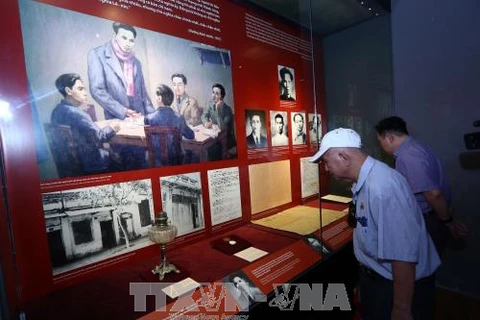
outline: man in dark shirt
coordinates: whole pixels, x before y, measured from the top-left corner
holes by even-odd
[[[261,118],[259,114],[252,114],[250,118],[250,123],[252,130],[252,132],[248,135],[246,139],[247,141],[247,145],[249,149],[254,148],[263,148],[267,147],[267,140],[266,138],[261,132],[262,123]]]
[[[113,128],[108,126],[102,129],[92,121],[91,116],[80,108],[87,102],[87,92],[82,80],[78,74],[72,73],[67,74],[63,74],[56,79],[55,84],[58,90],[64,98],[53,110],[51,116],[51,123],[65,125],[69,126],[77,145],[80,163],[82,164],[83,172],[78,174],[89,174],[104,172],[110,168],[111,161],[109,152],[102,147],[102,143],[106,142],[114,136],[120,127],[116,124]]]
[[[294,92],[294,80],[293,73],[286,67],[282,67],[279,72],[280,76],[280,86],[281,90],[280,95],[280,100],[295,101]]]
[[[188,139],[194,139],[194,132],[186,123],[184,118],[176,114],[172,108],[170,107],[173,101],[174,95],[172,90],[166,85],[162,84],[157,87],[156,92],[156,100],[158,108],[155,112],[145,116],[144,123],[147,125],[153,126],[176,127],[182,136]],[[184,154],[183,149],[179,155],[175,151],[175,144],[181,144],[181,141],[175,141],[173,136],[168,138],[168,164],[171,165],[183,164]],[[154,147],[158,149],[160,146],[158,141],[154,141]],[[160,165],[159,159],[156,159],[156,165]]]

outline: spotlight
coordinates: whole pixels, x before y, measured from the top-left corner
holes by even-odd
[[[8,121],[12,119],[13,116],[10,110],[10,103],[6,102],[8,101],[0,100],[0,120]]]

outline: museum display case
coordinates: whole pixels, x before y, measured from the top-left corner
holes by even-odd
[[[321,199],[329,193],[326,172],[308,159],[316,152],[327,122],[321,35],[312,32],[308,1],[298,5],[307,14],[301,26],[249,2],[228,0],[5,0],[1,6],[1,18],[9,26],[5,44],[0,106],[11,113],[1,119],[2,166],[1,249],[5,318],[104,318],[114,314],[116,318],[156,318],[175,315],[174,307],[186,289],[206,313],[232,315],[245,310],[242,300],[252,304],[264,302],[245,295],[235,281],[248,282],[249,288],[265,298],[275,292],[275,286],[295,279],[350,242],[352,233],[346,223],[348,199]],[[158,245],[148,239],[157,212],[164,212],[178,233],[168,245],[168,259],[180,272],[166,273],[161,279],[150,271],[158,261]],[[143,284],[162,284],[161,304],[153,307],[152,300],[139,307],[136,303]],[[217,282],[225,289],[206,293],[206,286]],[[73,308],[71,299],[80,299],[76,303],[87,307]],[[102,310],[92,311],[97,302]]]

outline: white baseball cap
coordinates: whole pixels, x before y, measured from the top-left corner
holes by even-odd
[[[361,148],[361,139],[357,132],[351,129],[345,128],[338,128],[327,133],[322,139],[319,151],[315,155],[308,160],[311,162],[319,162],[322,156],[331,148],[339,148],[348,147],[357,148]]]

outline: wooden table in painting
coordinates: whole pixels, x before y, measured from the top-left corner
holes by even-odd
[[[213,129],[207,129],[203,127],[203,124],[195,127],[191,127],[195,134],[195,139],[182,139],[182,145],[184,150],[190,150],[199,157],[199,161],[202,162],[208,161],[208,151],[211,146],[219,142],[221,144],[222,154],[222,160],[227,158],[227,136],[226,131],[221,131]],[[108,142],[111,144],[140,146],[147,147],[147,143],[144,128],[143,117],[139,117],[132,120],[129,118],[122,120],[115,119],[99,121],[95,123],[102,128],[108,125],[112,126],[119,125],[120,129],[114,137]]]

